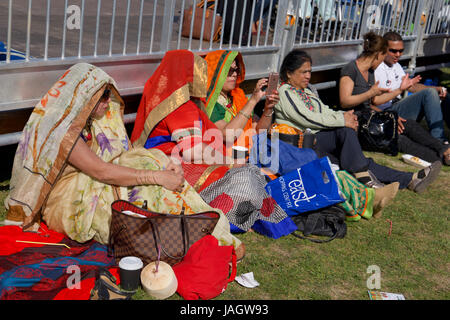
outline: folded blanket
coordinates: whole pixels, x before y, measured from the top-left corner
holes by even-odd
[[[40,234],[23,233],[19,227],[0,227],[0,239],[4,239],[8,234],[8,248],[9,254],[4,254],[6,250],[0,253],[0,292],[0,299],[48,300],[57,298],[58,294],[64,290],[64,295],[59,294],[59,298],[74,299],[89,299],[88,294],[92,288],[96,269],[103,267],[108,268],[114,266],[114,258],[107,255],[107,247],[95,241],[91,241],[81,244],[55,233],[50,232],[44,228]],[[33,241],[66,244],[66,246],[58,245],[41,245],[21,243],[15,241],[25,239],[29,241]],[[89,282],[81,281],[90,278]],[[17,244],[15,249],[13,243]]]

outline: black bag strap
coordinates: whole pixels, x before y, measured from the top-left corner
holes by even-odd
[[[334,230],[336,230],[332,236],[326,239],[318,239],[314,238],[306,237],[300,234],[300,232],[296,231],[295,231],[291,234],[301,239],[309,240],[309,241],[317,243],[324,243],[329,242],[333,240],[337,237],[337,229]]]
[[[309,214],[306,220],[303,232],[304,235],[307,236],[311,234],[314,231],[315,227],[316,226],[320,216],[320,212],[315,212],[317,213]]]

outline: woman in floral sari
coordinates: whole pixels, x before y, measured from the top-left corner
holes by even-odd
[[[23,225],[24,230],[32,229],[42,217],[51,229],[64,233],[71,239],[82,242],[94,239],[102,243],[108,242],[111,213],[111,202],[121,198],[140,206],[147,199],[149,210],[166,213],[179,214],[184,206],[186,214],[213,210],[184,179],[182,168],[174,163],[160,150],[132,149],[122,119],[124,105],[113,79],[99,68],[85,63],[81,63],[71,67],[54,85],[35,108],[24,129],[15,157],[11,181],[11,191],[5,203],[8,209],[7,223]],[[220,211],[221,217],[213,234],[223,244],[233,245],[237,248],[242,243],[229,232],[229,223]]]
[[[167,52],[158,68],[146,83],[131,138],[133,145],[159,149],[181,162],[186,180],[199,192],[203,199],[213,207],[221,209],[227,216],[233,231],[240,232],[252,229],[265,235],[275,238],[291,233],[296,227],[286,214],[267,193],[264,188],[266,181],[257,166],[247,165],[236,166],[230,158],[226,156],[221,132],[209,119],[205,112],[204,104],[206,95],[207,73],[206,61],[188,50],[177,50]]]

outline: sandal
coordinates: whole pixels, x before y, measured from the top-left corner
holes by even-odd
[[[100,269],[96,274],[96,278],[95,285],[90,294],[90,300],[131,300],[131,296],[135,293],[133,292],[129,293],[121,291],[116,284],[116,278],[106,269]]]
[[[385,187],[385,184],[381,183],[370,170],[369,170],[362,172],[354,173],[355,178],[360,182],[366,186],[372,188],[376,189]]]

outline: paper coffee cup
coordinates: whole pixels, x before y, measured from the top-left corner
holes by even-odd
[[[141,259],[137,257],[132,256],[128,256],[121,259],[119,263],[120,286],[123,290],[130,291],[136,291],[140,284],[140,275],[143,267],[143,263]]]
[[[234,146],[232,147],[233,153],[233,158],[236,159],[244,159],[248,157],[249,151],[248,153],[248,148],[240,146]]]

